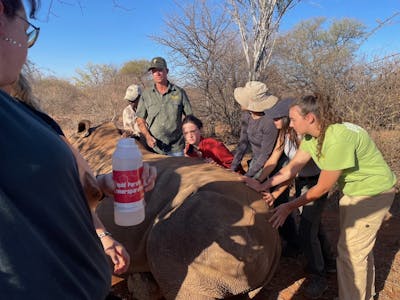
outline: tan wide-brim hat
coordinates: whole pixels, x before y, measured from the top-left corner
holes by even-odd
[[[262,112],[273,107],[278,101],[278,97],[275,96],[268,92],[268,88],[264,83],[257,81],[250,81],[246,83],[245,87],[239,87],[234,90],[234,97],[237,102],[244,108],[250,111],[257,112]]]

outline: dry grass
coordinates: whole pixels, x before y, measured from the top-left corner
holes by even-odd
[[[398,179],[397,186],[399,189],[400,185],[400,128],[395,130],[387,130],[375,131],[371,132],[371,136],[374,140],[378,148],[379,148],[388,164],[396,175]]]

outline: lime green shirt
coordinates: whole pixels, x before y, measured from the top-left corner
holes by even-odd
[[[345,195],[352,196],[372,196],[388,190],[394,186],[396,182],[396,177],[387,164],[373,141],[365,130],[357,125],[351,123],[331,124],[326,131],[320,158],[317,157],[317,139],[306,135],[301,142],[300,149],[310,154],[318,166],[322,170],[343,170],[338,182]]]

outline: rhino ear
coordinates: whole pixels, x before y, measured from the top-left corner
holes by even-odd
[[[82,137],[86,137],[90,135],[89,131],[91,123],[89,120],[81,120],[78,124],[77,134]]]

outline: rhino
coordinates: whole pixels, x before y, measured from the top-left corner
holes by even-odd
[[[195,158],[179,157],[172,157],[151,153],[137,139],[137,143],[143,154],[143,159],[156,167],[158,174],[156,184],[153,190],[145,194],[145,221],[137,226],[122,227],[115,224],[113,220],[113,198],[106,198],[98,205],[97,212],[101,220],[114,237],[125,246],[131,257],[131,264],[128,273],[128,286],[135,299],[183,299],[200,300],[233,298],[242,299],[254,298],[261,288],[270,281],[278,265],[281,252],[281,244],[278,232],[268,223],[269,209],[259,193],[254,191],[241,182],[238,174]],[[92,128],[89,121],[79,122],[78,132],[71,137],[71,142],[87,160],[95,174],[111,172],[111,156],[122,133],[111,121]]]

